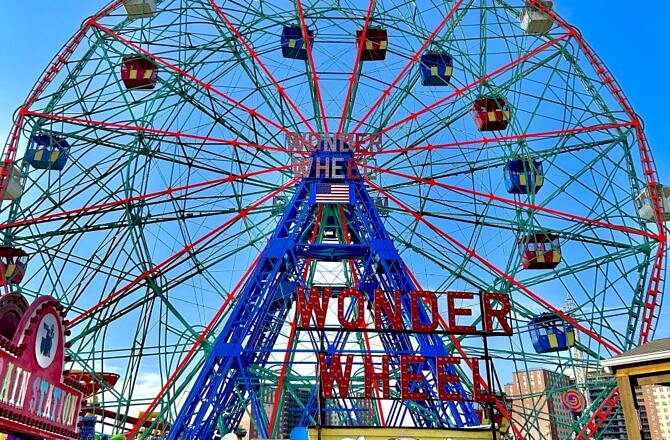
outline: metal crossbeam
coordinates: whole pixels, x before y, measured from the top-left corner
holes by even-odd
[[[299,286],[308,287],[304,275],[312,263],[323,261],[352,261],[356,272],[357,287],[372,303],[375,289],[385,292],[402,291],[403,314],[411,310],[409,291],[418,289],[406,271],[405,265],[384,226],[376,205],[360,178],[342,179],[337,183],[350,185],[350,201],[331,206],[343,206],[343,219],[323,218],[317,214],[320,204],[313,199],[317,186],[327,180],[316,174],[312,166],[312,175],[299,183],[292,199],[287,205],[276,229],[260,256],[259,263],[242,290],[232,312],[220,333],[208,358],[170,431],[169,439],[195,439],[210,438],[221,424],[231,431],[237,427],[245,411],[250,407],[261,437],[268,438],[271,434],[261,391],[262,382],[256,374],[257,367],[266,367],[283,325],[290,319],[289,310]],[[399,368],[397,353],[414,353],[423,355],[430,359],[425,367],[428,376],[421,387],[429,395],[426,401],[409,402],[398,399],[393,402],[386,424],[400,426],[408,416],[416,426],[439,427],[472,425],[480,423],[470,402],[444,402],[437,399],[437,366],[432,357],[448,354],[447,346],[439,335],[381,332],[380,339],[385,351],[390,354],[391,368]],[[318,393],[314,385],[303,411],[301,423],[313,423],[323,418],[318,416]],[[352,408],[357,408],[354,399],[336,399],[345,417],[352,423],[359,423],[357,414],[351,415]],[[310,241],[311,232],[320,225],[328,225],[330,236],[317,243]],[[348,332],[340,332],[327,343],[336,351],[344,347],[349,338]],[[461,383],[451,383],[446,386],[448,392],[461,395],[467,400],[470,394]],[[346,224],[348,240],[342,240],[344,233],[331,231],[339,222]],[[427,311],[419,307],[420,321],[429,322]],[[452,365],[448,374],[458,374]],[[318,341],[313,340],[312,347],[318,347]]]

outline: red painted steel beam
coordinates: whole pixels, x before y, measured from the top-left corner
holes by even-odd
[[[609,223],[557,210],[534,204],[497,196],[492,193],[487,193],[442,183],[433,178],[423,178],[385,168],[367,165],[360,165],[365,168],[377,171],[405,179],[409,181],[438,187],[447,190],[481,198],[482,200],[495,201],[519,208],[527,208],[536,211],[554,215],[566,219],[585,223],[601,227],[631,234],[639,235],[648,238],[656,238],[655,234],[625,226]]]
[[[106,298],[80,314],[70,321],[68,328],[75,326],[88,316],[111,302],[119,299],[125,295],[131,288],[139,283],[153,274],[158,272],[177,260],[178,258],[195,250],[197,246],[221,233],[231,226],[239,220],[245,218],[252,211],[263,205],[266,202],[289,187],[296,183],[297,179],[293,179],[277,189],[266,195],[246,208],[242,209],[234,216],[222,224],[203,235],[197,239],[152,268],[146,271],[125,286],[111,294]]]
[[[257,53],[246,40],[224,13],[222,9],[216,4],[214,0],[209,0],[210,5],[215,9],[220,18],[225,22],[228,27],[240,43],[244,46],[248,53],[254,60],[257,65],[261,68],[276,88],[278,94],[285,99],[288,104],[305,125],[311,133],[316,134],[315,130],[306,119],[294,102],[290,98],[284,87],[281,86],[261,60]]]
[[[296,0],[296,5],[298,9],[298,13],[300,20],[302,35],[305,42],[308,60],[310,67],[314,89],[314,90],[322,120],[324,132],[327,136],[329,132],[327,118],[325,111],[324,102],[322,98],[319,83],[319,77],[316,70],[312,48],[311,39],[308,33],[305,18],[305,13],[300,0]]]
[[[387,88],[383,91],[381,95],[369,109],[357,124],[353,130],[355,133],[359,130],[365,122],[374,112],[385,99],[390,95],[392,90],[409,70],[419,61],[421,55],[437,35],[447,22],[460,7],[464,0],[458,0],[454,5],[449,12],[441,21],[429,36],[423,43],[415,53],[411,56],[409,61]]]
[[[481,145],[486,146],[492,144],[512,141],[554,137],[608,130],[635,126],[635,122],[624,122],[622,123],[601,124],[593,126],[565,129],[531,133],[525,133],[514,135],[496,136],[470,140],[466,140],[440,144],[431,144],[412,146],[400,148],[387,149],[379,151],[369,151],[356,153],[358,157],[372,157],[387,154],[399,154],[425,151],[430,152],[434,150],[447,149],[475,145]]]
[[[193,356],[202,343],[220,319],[241,288],[244,282],[255,268],[260,258],[260,253],[228,295],[224,302],[210,321],[200,334],[190,349],[163,385],[161,389],[144,412],[145,416],[138,418],[130,432],[126,434],[126,439],[129,440],[143,427],[146,420],[157,405],[161,398],[176,379],[180,373]]]
[[[348,87],[343,104],[342,114],[341,114],[337,132],[339,133],[343,130],[346,114],[350,104],[353,90],[357,80],[357,74],[361,62],[360,60],[362,52],[364,48],[371,15],[374,6],[375,0],[370,0],[367,11],[361,35],[361,41],[358,47],[354,64],[351,75],[348,81]]]
[[[416,222],[423,223],[439,235],[444,239],[463,251],[470,258],[478,261],[494,273],[514,285],[528,296],[547,309],[553,312],[564,320],[568,322],[588,336],[615,354],[620,354],[621,350],[612,343],[601,336],[583,326],[582,324],[532,291],[513,277],[500,269],[481,256],[474,250],[461,243],[426,219],[424,215],[415,211],[398,199],[370,180],[366,179],[366,183],[392,201],[406,212],[414,217]]]
[[[226,177],[177,187],[170,187],[163,190],[125,198],[111,202],[103,203],[41,216],[8,222],[0,224],[0,230],[20,226],[31,225],[51,221],[65,219],[77,215],[87,213],[94,213],[130,203],[155,199],[165,196],[172,196],[178,193],[227,183],[231,183],[246,180],[258,176],[278,171],[290,169],[291,165],[283,165],[283,166],[237,175],[232,174]]]
[[[279,146],[272,146],[245,142],[235,139],[224,139],[189,133],[178,131],[173,131],[121,123],[94,120],[76,117],[31,111],[26,111],[25,115],[78,124],[89,126],[107,128],[118,130],[125,130],[131,132],[137,132],[162,136],[173,137],[177,139],[190,139],[212,143],[219,143],[235,147],[244,147],[253,148],[261,150],[287,153],[286,148]],[[294,154],[308,155],[308,152],[299,151]]]
[[[419,116],[436,108],[453,98],[461,95],[476,86],[516,66],[529,59],[535,55],[573,35],[569,32],[559,37],[553,39],[524,55],[485,75],[467,85],[462,88],[457,90],[420,110],[412,113],[408,116],[387,126],[375,134],[375,136],[383,134],[408,122],[417,120]],[[371,136],[360,140],[356,147],[357,151],[359,145],[369,140]]]
[[[217,89],[211,84],[203,81],[191,74],[160,57],[144,49],[137,44],[127,39],[91,18],[90,24],[96,27],[113,38],[167,68],[175,73],[184,77],[197,84],[206,90],[211,92],[229,102],[234,107],[240,109],[253,118],[256,118],[263,122],[284,133],[290,134],[290,131],[278,123],[261,114],[256,110],[233,98]]]

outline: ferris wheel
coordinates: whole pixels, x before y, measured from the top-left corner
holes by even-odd
[[[666,192],[660,187],[641,123],[610,73],[577,31],[554,12],[552,2],[497,0],[404,1],[313,0],[236,2],[220,0],[117,0],[88,20],[50,64],[20,110],[5,150],[2,172],[2,246],[0,257],[3,290],[31,298],[46,294],[56,297],[69,313],[69,370],[83,372],[103,391],[85,409],[97,417],[99,432],[151,436],[231,431],[250,412],[260,437],[281,437],[283,407],[298,408],[302,426],[324,421],[344,425],[459,427],[485,423],[472,402],[471,358],[490,358],[495,368],[481,387],[496,391],[498,411],[510,422],[509,438],[540,438],[543,424],[552,422],[560,438],[598,438],[617,409],[616,381],[602,372],[600,362],[651,338],[660,311],[664,267]],[[441,332],[410,339],[406,335],[319,333],[298,326],[296,292],[317,287],[336,299],[348,289],[358,289],[370,305],[376,291],[466,292],[458,304],[472,304],[483,291],[509,297],[511,333],[482,342],[482,336]],[[393,386],[387,399],[377,387],[373,399],[362,399],[365,367],[354,363],[350,381],[360,397],[319,402],[315,352],[365,350],[434,351],[462,358],[452,392],[466,397],[462,403],[403,404]],[[537,370],[550,379],[539,392],[526,386]],[[477,313],[458,317],[459,324],[481,325]],[[563,408],[549,415],[547,401],[563,402]],[[348,313],[373,314],[371,307]]]

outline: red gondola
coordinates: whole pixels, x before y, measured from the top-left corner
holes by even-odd
[[[561,252],[559,238],[557,234],[542,233],[535,233],[519,238],[518,243],[519,250],[524,269],[554,269],[561,261]]]
[[[472,108],[472,113],[477,129],[481,131],[498,131],[506,129],[511,117],[511,112],[509,107],[504,98],[497,96],[488,96],[474,100]]]
[[[126,88],[137,90],[146,90],[153,89],[157,81],[157,66],[150,60],[144,58],[132,57],[124,57],[121,66],[121,77]]]
[[[20,248],[6,247],[0,247],[0,271],[2,275],[0,278],[0,285],[11,284],[16,284],[21,282],[25,275],[27,266],[28,254]]]
[[[385,59],[388,45],[388,37],[386,29],[374,28],[368,28],[366,32],[365,46],[361,53],[360,60],[363,61],[372,61],[383,60]],[[356,33],[357,44],[361,44],[362,30],[358,30]]]

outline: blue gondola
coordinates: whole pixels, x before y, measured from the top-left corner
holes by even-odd
[[[447,53],[433,52],[428,52],[421,56],[420,61],[422,80],[422,84],[425,86],[448,86],[453,70],[453,60]]]
[[[566,350],[575,345],[575,331],[573,326],[556,315],[552,313],[545,313],[532,318],[529,323],[530,334],[534,349],[538,353],[544,353],[562,351]]]
[[[544,178],[542,162],[537,160],[511,160],[505,165],[504,172],[504,176],[507,192],[514,194],[524,194],[537,193],[544,183]]]
[[[281,41],[282,54],[284,58],[289,58],[293,59],[306,60],[308,59],[307,52],[307,48],[305,44],[305,40],[303,38],[301,26],[284,26],[283,29],[280,41]],[[307,33],[311,44],[313,37],[313,31],[307,29]]]
[[[65,166],[67,162],[70,147],[67,141],[63,138],[46,134],[31,135],[29,144],[26,150],[25,159],[33,168],[39,169],[62,170]]]

